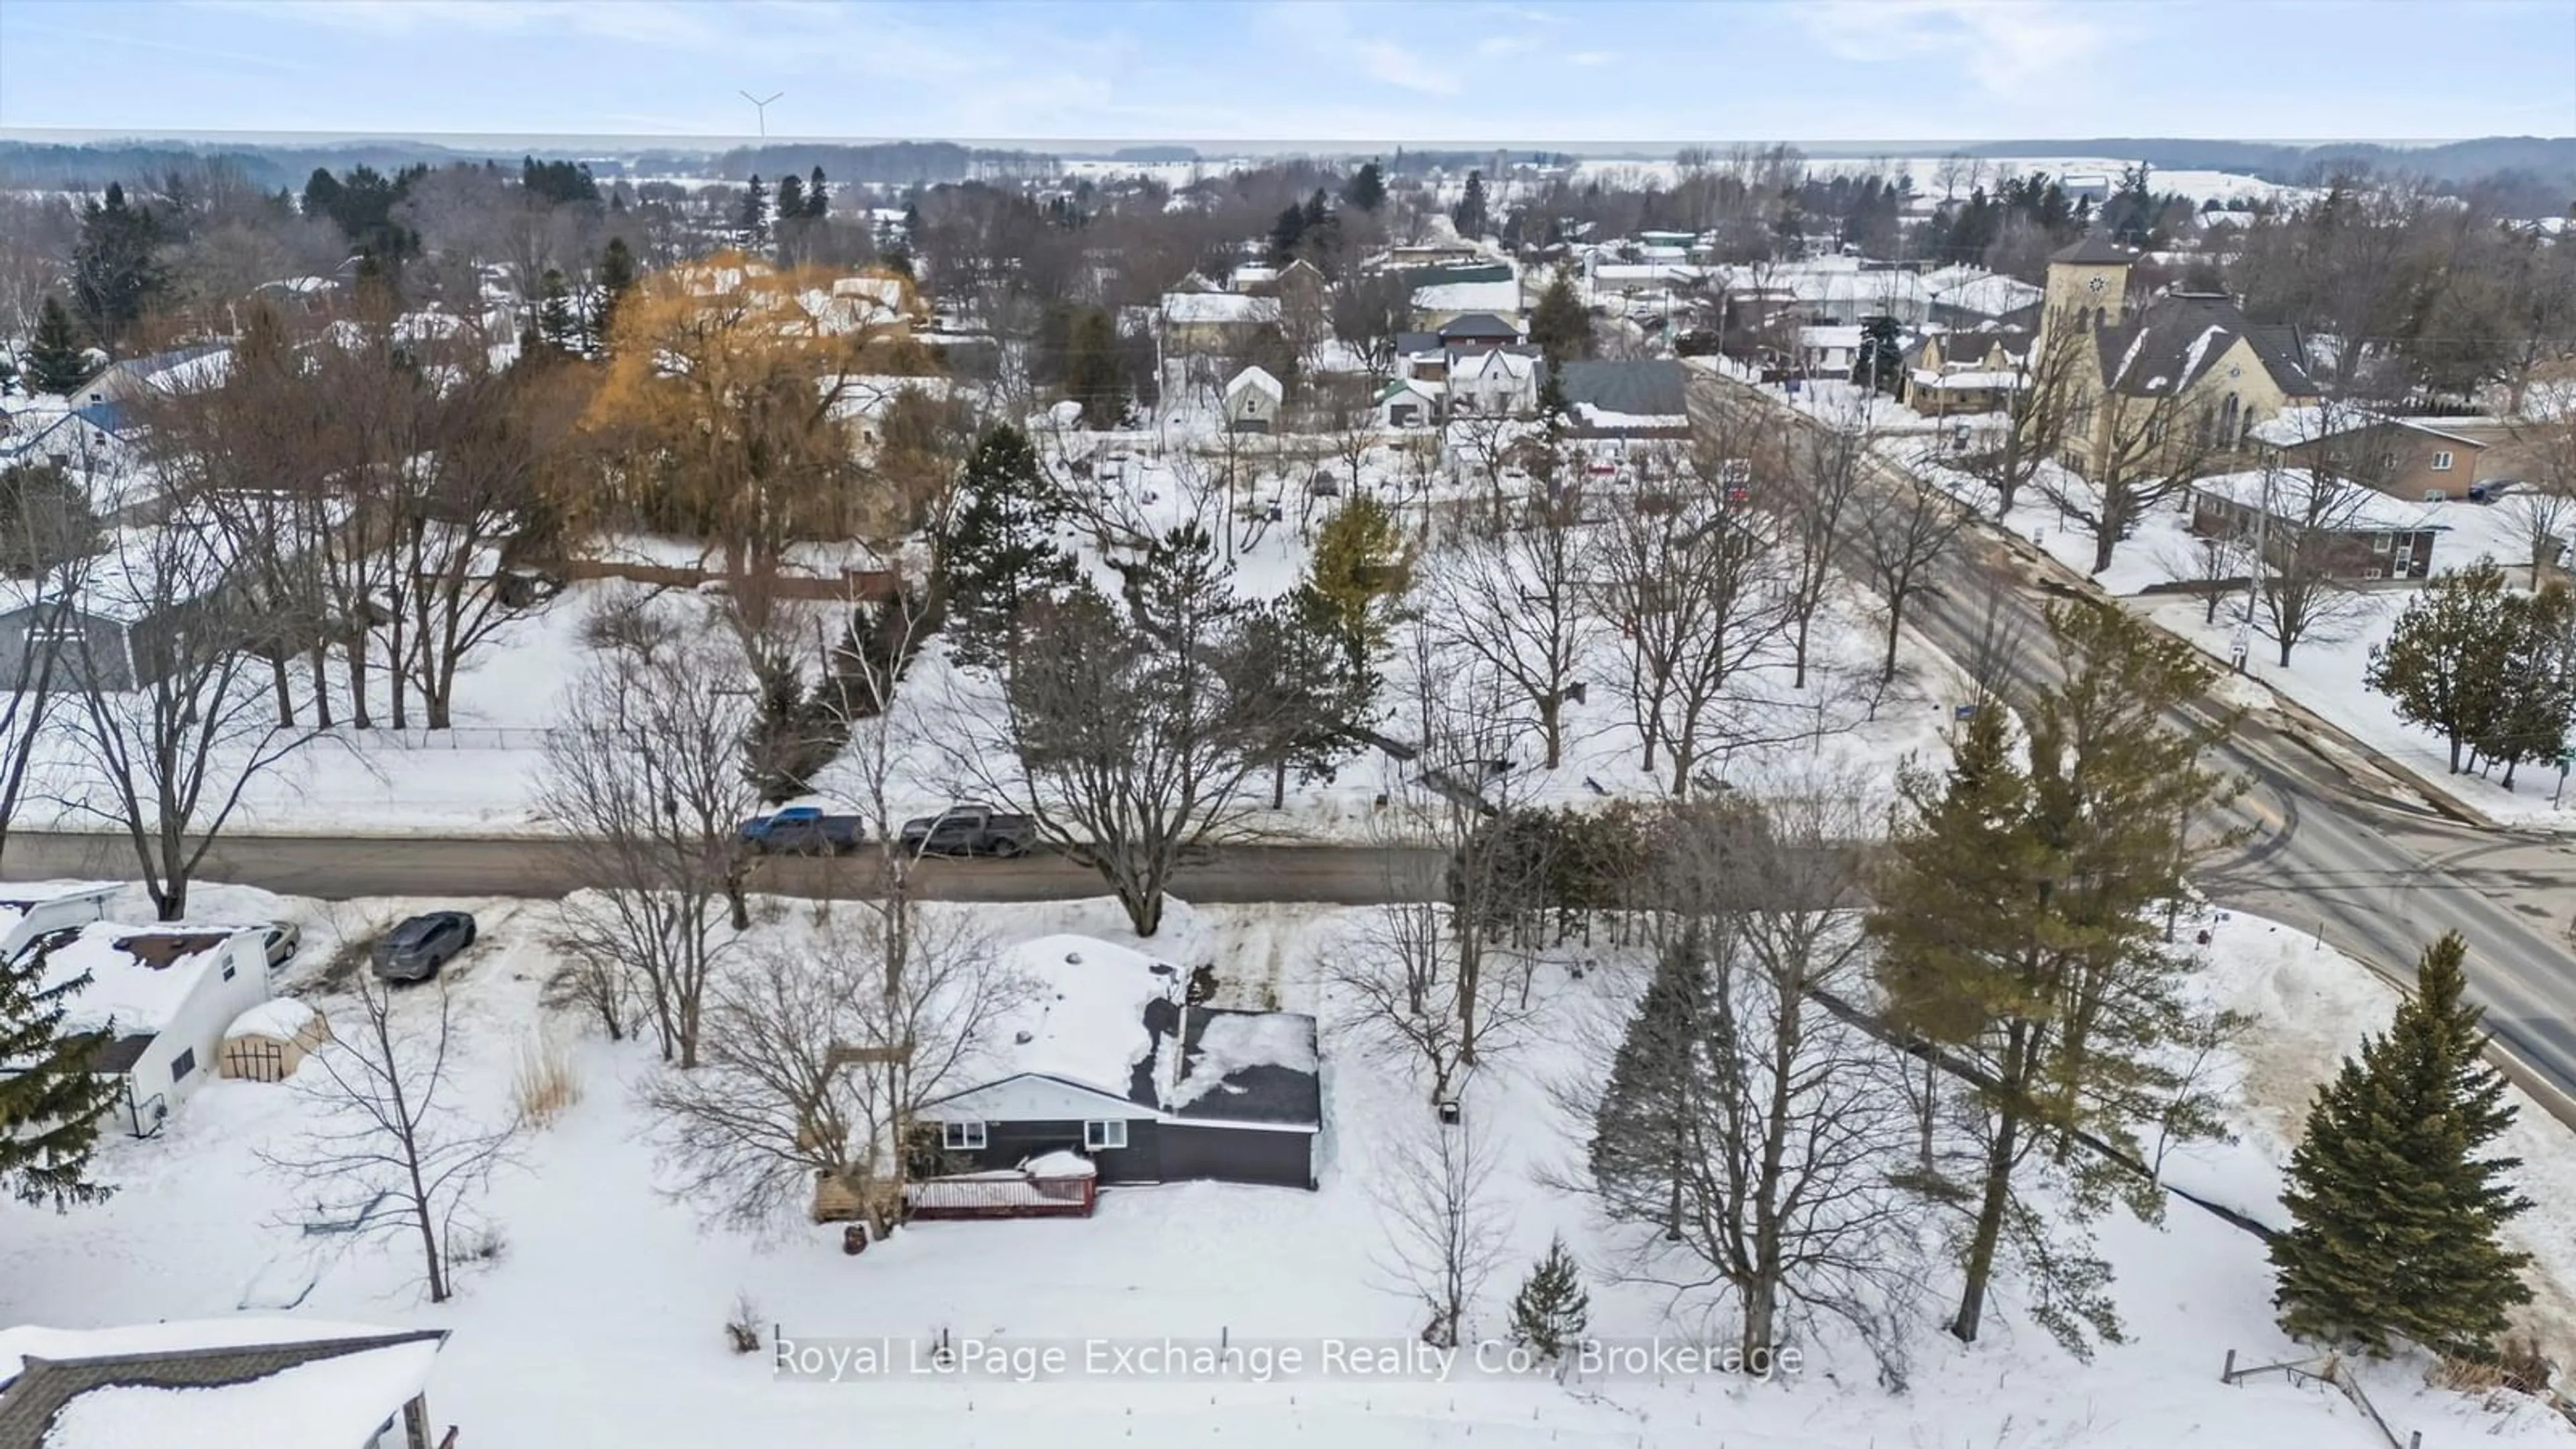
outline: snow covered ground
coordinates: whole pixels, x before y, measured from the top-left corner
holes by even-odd
[[[2495,820],[2556,829],[2576,829],[2576,790],[2557,795],[2558,775],[2546,766],[2526,766],[2510,791],[2493,778],[2448,773],[2448,749],[2434,732],[2399,719],[2390,702],[2363,685],[2370,651],[2418,588],[2406,583],[2373,585],[2355,600],[2351,614],[2326,622],[2295,648],[2290,666],[2279,665],[2277,645],[2245,626],[2246,604],[2240,591],[2221,599],[2212,620],[2205,598],[2160,590],[2200,575],[2202,551],[2185,506],[2169,504],[2138,521],[2132,536],[2116,545],[2111,566],[2093,579],[2164,627],[2192,641],[2223,665],[2247,642],[2247,678],[2259,687],[2246,702],[2269,703],[2265,690],[2318,715],[2423,781]],[[2510,500],[2499,505],[2458,501],[2422,505],[2438,536],[2432,565],[2438,574],[2491,558],[2512,572],[2529,558],[2529,546]],[[2081,521],[2065,514],[2041,487],[2026,489],[1999,526],[2036,544],[2073,572],[2089,575],[2094,561],[2094,538]],[[1980,481],[1941,465],[1935,445],[1899,438],[1879,445],[1882,455],[1992,515],[1992,492]],[[2060,488],[2081,496],[2082,482],[2053,463],[2043,465]]]
[[[1094,1219],[917,1225],[856,1259],[839,1253],[839,1230],[785,1222],[766,1238],[713,1229],[667,1197],[633,1097],[650,1049],[611,1045],[538,1007],[546,905],[372,901],[333,908],[210,887],[198,899],[210,917],[303,916],[309,944],[287,979],[307,983],[341,934],[428,904],[481,907],[484,939],[450,968],[467,1110],[501,1112],[519,1047],[540,1029],[571,1034],[582,1100],[528,1142],[523,1167],[498,1181],[488,1207],[499,1247],[446,1306],[421,1303],[401,1252],[318,1257],[294,1226],[299,1190],[257,1161],[301,1132],[310,1110],[293,1088],[221,1081],[194,1097],[157,1140],[109,1142],[102,1165],[118,1194],[68,1215],[0,1204],[0,1323],[79,1327],[256,1309],[455,1331],[430,1387],[432,1414],[477,1445],[821,1443],[864,1423],[870,1439],[931,1445],[1337,1442],[1355,1449],[1478,1444],[1840,1449],[1855,1445],[2301,1446],[2372,1449],[2378,1433],[2341,1397],[2269,1378],[2223,1387],[2216,1373],[2228,1348],[2252,1363],[2298,1356],[2269,1323],[2269,1275],[2254,1239],[2180,1205],[2159,1229],[2111,1219],[2102,1236],[2131,1340],[2076,1363],[2031,1323],[2009,1281],[1980,1343],[1963,1348],[1938,1331],[1952,1270],[1932,1264],[1933,1300],[1910,1329],[1910,1386],[1890,1392],[1847,1344],[1812,1342],[1801,1370],[1761,1382],[1673,1373],[1572,1383],[1455,1369],[1446,1383],[1309,1374],[1263,1384],[1138,1377],[1020,1384],[985,1375],[837,1384],[778,1382],[765,1355],[732,1355],[720,1330],[740,1297],[789,1338],[891,1336],[907,1349],[939,1332],[1020,1346],[1100,1338],[1410,1342],[1421,1312],[1391,1280],[1378,1193],[1398,1144],[1427,1125],[1419,1088],[1326,1036],[1327,1133],[1317,1193],[1210,1184],[1105,1190]],[[2394,999],[2365,969],[2270,924],[2241,917],[2214,925],[2212,994],[2257,1014],[2261,1032],[2225,1064],[2240,1077],[2239,1146],[2197,1150],[2175,1164],[2176,1178],[2275,1217],[2275,1171],[2312,1085]],[[1473,1331],[1497,1332],[1511,1288],[1557,1230],[1588,1264],[1595,1335],[1696,1337],[1656,1293],[1603,1281],[1601,1233],[1584,1206],[1538,1180],[1574,1158],[1545,1087],[1573,1065],[1559,1036],[1541,1034],[1474,1083],[1468,1109],[1496,1135],[1510,1250],[1478,1298]],[[1113,904],[1097,901],[968,909],[996,942],[1070,931],[1217,968],[1227,1002],[1277,990],[1285,1007],[1334,1014],[1319,968],[1365,913],[1305,907],[1173,908],[1163,937],[1137,944]],[[2483,1400],[2423,1388],[2421,1363],[2402,1360],[2368,1370],[2371,1395],[2400,1433],[2420,1429],[2427,1443],[2572,1444],[2576,1433],[2524,1399]],[[2527,1109],[2516,1138],[2527,1192],[2547,1204],[2520,1236],[2549,1256],[2548,1323],[2565,1344],[2576,1173],[2556,1128]],[[1621,1009],[1642,984],[1635,963],[1611,959],[1578,982],[1541,972],[1549,1013]],[[399,1010],[416,1023],[434,1004],[416,991]]]

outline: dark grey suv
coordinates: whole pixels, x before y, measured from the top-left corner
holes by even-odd
[[[438,911],[412,917],[401,922],[376,943],[372,955],[372,971],[378,978],[391,982],[416,982],[432,978],[443,964],[474,942],[477,924],[472,914],[460,911]]]

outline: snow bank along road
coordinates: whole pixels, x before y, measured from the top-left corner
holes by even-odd
[[[2213,764],[2248,787],[2212,826],[2248,832],[2241,843],[2212,855],[2196,882],[2219,905],[2319,930],[2327,942],[2398,980],[2409,980],[2421,948],[2446,928],[2458,930],[2469,945],[2471,992],[2484,1006],[2507,1072],[2572,1126],[2576,1126],[2576,846],[2562,837],[2464,825],[2393,781],[2364,781],[2357,772],[2363,749],[2321,723],[2295,725],[2260,713],[2246,716],[2213,751]],[[1986,654],[1987,640],[2008,641],[1996,656],[2021,687],[2045,683],[2055,674],[2042,613],[2052,598],[2074,596],[2083,580],[2049,561],[2025,557],[1989,530],[1967,532],[1907,612],[1909,625],[1962,665]],[[1762,405],[1803,426],[1822,427],[1764,394],[1696,368],[1691,377],[1693,416],[1705,427],[1725,408]],[[1872,478],[1882,489],[1916,486],[1902,471],[1873,457]],[[2177,725],[2214,719],[2220,707],[2213,702],[2184,712]]]

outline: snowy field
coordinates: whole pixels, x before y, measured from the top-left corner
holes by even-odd
[[[1317,1193],[1208,1184],[1106,1190],[1093,1220],[915,1225],[857,1259],[839,1252],[840,1230],[787,1221],[764,1237],[711,1228],[668,1197],[632,1092],[651,1067],[649,1048],[613,1045],[538,1006],[547,905],[373,900],[334,908],[211,887],[198,900],[211,917],[303,916],[308,943],[286,983],[308,982],[338,936],[430,904],[481,908],[484,939],[449,968],[467,1112],[502,1113],[517,1052],[539,1030],[569,1037],[583,1095],[497,1183],[486,1208],[496,1246],[446,1306],[423,1303],[401,1252],[330,1256],[293,1226],[300,1194],[256,1156],[294,1142],[311,1112],[294,1087],[215,1082],[193,1098],[157,1140],[112,1139],[101,1164],[118,1195],[67,1215],[0,1205],[0,1323],[77,1327],[256,1311],[454,1330],[429,1390],[433,1417],[478,1446],[821,1443],[865,1423],[869,1439],[933,1446],[1335,1442],[1356,1449],[1479,1444],[1844,1449],[1848,1446],[2271,1446],[2372,1449],[2378,1433],[2340,1396],[2267,1378],[2222,1386],[2222,1355],[2257,1363],[2300,1356],[2270,1325],[2268,1272],[2255,1239],[2179,1204],[2158,1228],[2109,1218],[2102,1237],[2131,1339],[2079,1364],[2029,1321],[2016,1284],[2003,1282],[1984,1338],[1963,1348],[1938,1330],[1955,1272],[1933,1263],[1905,1390],[1885,1388],[1858,1350],[1829,1338],[1807,1344],[1804,1366],[1766,1382],[1675,1375],[1564,1383],[1454,1371],[1449,1382],[1307,1378],[1269,1383],[923,1380],[836,1385],[774,1381],[766,1358],[729,1353],[720,1328],[741,1296],[787,1335],[1037,1340],[1117,1337],[1408,1341],[1421,1311],[1392,1281],[1378,1192],[1400,1143],[1428,1128],[1419,1086],[1355,1056],[1320,970],[1367,913],[1304,907],[1173,908],[1154,955],[1217,967],[1224,1004],[1276,989],[1286,1007],[1324,1015],[1327,1132]],[[2196,1151],[2170,1164],[2176,1180],[2277,1221],[2277,1171],[2312,1084],[2389,1012],[2394,995],[2361,967],[2265,921],[2214,922],[2210,995],[2256,1015],[2264,1033],[2218,1067],[2235,1075],[2239,1144]],[[1635,964],[1611,956],[1579,982],[1542,971],[1543,1029],[1472,1083],[1467,1110],[1494,1133],[1510,1248],[1477,1299],[1472,1334],[1499,1332],[1510,1291],[1556,1230],[1586,1263],[1595,1335],[1690,1337],[1704,1303],[1604,1281],[1605,1236],[1585,1205],[1539,1180],[1580,1160],[1548,1088],[1575,1066],[1559,1026],[1595,1013],[1621,1014],[1642,984]],[[2576,1445],[2576,1432],[2527,1401],[2426,1390],[2420,1361],[2369,1368],[2370,1393],[2392,1425],[2434,1444]],[[2540,1319],[2560,1346],[2575,1326],[2576,1167],[2557,1128],[2526,1106],[2516,1138],[2528,1193],[2545,1204],[2519,1235],[2550,1264]],[[1067,931],[1137,945],[1108,901],[963,909],[997,943]],[[433,999],[413,991],[397,1012],[417,1023]],[[347,1020],[347,1004],[316,988],[323,1010]]]
[[[231,828],[242,833],[509,835],[552,830],[535,805],[547,732],[561,723],[566,687],[591,657],[585,626],[598,613],[647,590],[612,579],[577,581],[550,602],[505,624],[469,658],[457,682],[453,729],[394,731],[380,679],[372,704],[377,729],[351,730],[345,686],[334,671],[335,718],[343,722],[251,782]],[[1794,690],[1782,661],[1747,670],[1730,689],[1726,708],[1741,736],[1772,741],[1708,760],[1708,768],[1745,785],[1789,774],[1859,776],[1886,786],[1903,757],[1933,749],[1960,693],[1952,666],[1909,632],[1901,636],[1897,679],[1879,688],[1880,631],[1874,602],[1848,588],[1828,600],[1815,623],[1809,684]],[[1117,481],[1083,485],[1092,506],[1134,529],[1157,533],[1198,515],[1235,539],[1229,564],[1243,596],[1270,599],[1295,587],[1306,570],[1312,539],[1339,501],[1310,495],[1306,483],[1314,468],[1352,471],[1313,440],[1242,440],[1244,483],[1230,502],[1213,502],[1206,481],[1217,473],[1204,401],[1179,391],[1161,432],[1120,436],[1039,434],[1051,460],[1129,451]],[[1515,803],[1546,805],[1661,795],[1671,782],[1644,768],[1640,733],[1615,687],[1624,659],[1617,633],[1595,620],[1581,654],[1585,699],[1564,706],[1565,758],[1546,770],[1533,727],[1513,750]],[[935,642],[908,672],[898,700],[890,813],[922,815],[983,792],[945,743],[967,736],[965,721],[991,710],[992,680],[954,670]],[[1358,750],[1327,780],[1290,780],[1283,809],[1257,811],[1249,824],[1274,839],[1360,840],[1378,833],[1377,798],[1400,790],[1421,768]],[[1381,499],[1408,529],[1445,528],[1457,509],[1481,507],[1484,485],[1457,459],[1428,475],[1391,439],[1370,449],[1347,485]],[[109,801],[81,795],[95,773],[69,720],[50,737],[20,823],[32,829],[110,830]],[[1403,737],[1403,713],[1424,687],[1419,666],[1402,647],[1383,664],[1382,729]],[[812,803],[847,806],[863,787],[848,759],[820,773]],[[1068,525],[1061,541],[1114,597],[1118,584],[1090,533]],[[721,628],[708,605],[684,590],[662,590],[660,600],[707,631]],[[622,551],[655,563],[690,562],[678,544],[626,539]]]

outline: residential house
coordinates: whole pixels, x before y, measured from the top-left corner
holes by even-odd
[[[1439,332],[1458,319],[1482,313],[1507,322],[1517,331],[1524,332],[1521,282],[1505,267],[1480,269],[1477,280],[1447,280],[1415,284],[1411,298],[1416,328]],[[1485,276],[1485,272],[1498,272],[1498,276]]]
[[[2045,296],[2044,289],[2016,278],[1967,266],[1951,266],[1924,274],[1923,282],[1928,290],[1927,318],[1932,323],[1966,330],[1988,325],[2035,327]]]
[[[2401,502],[2363,486],[2300,468],[2270,468],[2217,475],[2196,480],[2190,490],[2193,531],[2204,536],[2257,540],[2269,558],[2305,544],[2330,577],[2359,581],[2427,577],[2437,533],[2443,529],[2426,507]]]
[[[2222,293],[2168,292],[2145,301],[2132,296],[2128,276],[2137,254],[2095,235],[2060,251],[2052,258],[2041,336],[2051,338],[2071,329],[2091,345],[2078,347],[2066,461],[2085,473],[2186,468],[2194,456],[2223,455],[2241,450],[2250,429],[2291,407],[2313,402],[2322,392],[2306,371],[2302,343],[2294,327],[2255,325]]]
[[[36,937],[105,919],[106,903],[124,888],[120,882],[73,882],[49,884],[15,883],[0,886],[0,963],[12,960]]]
[[[2408,418],[2311,406],[2288,409],[2247,431],[2248,441],[2265,459],[2278,465],[2316,469],[2366,485],[2399,500],[2435,502],[2484,494],[2481,485],[2519,478],[2531,460],[2502,420],[2475,418]]]
[[[1441,324],[1434,333],[1442,349],[1453,354],[1480,352],[1516,346],[1526,341],[1526,329],[1517,317],[1485,312],[1457,314]]]
[[[1379,390],[1374,403],[1379,426],[1399,429],[1432,426],[1440,420],[1446,389],[1435,381],[1413,376],[1392,378]]]
[[[1445,384],[1449,416],[1526,416],[1536,412],[1544,362],[1533,348],[1496,348],[1491,350],[1449,353]]]
[[[1861,326],[1809,325],[1797,329],[1798,367],[1802,375],[1841,378],[1849,376],[1864,339],[1864,330]]]
[[[1686,398],[1687,370],[1679,359],[1568,361],[1556,374],[1557,388],[1574,412],[1573,435],[1581,437],[1622,438],[1687,438],[1690,432]]]
[[[1950,332],[1929,334],[1907,350],[1901,400],[1920,414],[1936,417],[1997,412],[2009,406],[2014,395],[2028,386],[2020,349],[2028,347],[2027,338],[2010,338],[1993,332]]]
[[[0,1330],[0,1445],[50,1449],[128,1449],[148,1445],[257,1442],[264,1449],[436,1449],[454,1441],[456,1433],[435,1434],[426,1404],[426,1386],[449,1333],[440,1329],[396,1331],[286,1317],[236,1316],[83,1330],[22,1326]]]
[[[229,370],[230,348],[224,344],[206,343],[112,363],[82,386],[73,398],[77,407],[119,409],[156,392],[188,391],[221,385]]]
[[[1202,1179],[1304,1188],[1316,1185],[1315,1141],[1323,1123],[1315,1020],[1302,1014],[1215,1009],[1191,1003],[1181,970],[1112,943],[1061,934],[1029,942],[1012,951],[1015,971],[1037,985],[1029,1003],[1000,1025],[1001,1047],[980,1084],[926,1105],[920,1116],[936,1132],[942,1163],[970,1172],[1002,1171],[1055,1153],[1078,1152],[1094,1164],[1102,1183],[1150,1183]]]
[[[1247,366],[1226,383],[1222,395],[1222,409],[1227,431],[1239,433],[1269,433],[1275,428],[1284,396],[1284,386],[1270,373],[1259,366]]]
[[[1166,355],[1223,357],[1240,355],[1266,327],[1276,327],[1282,313],[1278,298],[1222,292],[1174,292],[1162,297],[1157,320]]]
[[[113,531],[103,552],[79,566],[36,579],[0,578],[0,686],[14,687],[50,667],[55,685],[76,687],[90,681],[107,690],[126,690],[165,671],[168,645],[194,623],[207,618],[210,605],[232,585],[234,545],[226,529],[202,512],[191,510],[150,525],[133,525]]]
[[[91,1070],[117,1079],[123,1089],[116,1120],[136,1136],[156,1133],[169,1113],[215,1075],[225,1031],[242,1013],[270,996],[261,930],[253,928],[172,925],[134,926],[98,921],[36,936],[24,950],[37,960],[43,989],[68,988],[64,1030],[92,1038]]]

